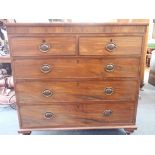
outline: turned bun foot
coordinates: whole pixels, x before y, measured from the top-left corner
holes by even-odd
[[[134,132],[135,129],[136,131],[136,128],[126,128],[124,129],[127,135],[129,135]]]
[[[21,135],[30,135],[31,133],[31,131],[18,131],[18,134]]]

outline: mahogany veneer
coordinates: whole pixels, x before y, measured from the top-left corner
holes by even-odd
[[[145,52],[145,47],[147,36],[148,24],[144,23],[111,23],[85,24],[74,23],[70,24],[8,24],[7,27],[14,79],[20,128],[19,133],[28,134],[35,130],[43,130],[96,129],[103,129],[124,128],[127,133],[133,132],[136,127],[136,116],[139,88],[143,81],[143,71]]]

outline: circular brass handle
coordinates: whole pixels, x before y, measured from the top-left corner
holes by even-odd
[[[113,88],[109,87],[105,88],[104,91],[105,95],[112,95],[113,93]]]
[[[113,72],[114,71],[114,67],[116,67],[112,64],[107,64],[105,68],[105,71],[109,72]]]
[[[49,48],[50,50],[50,45],[48,43],[44,42],[39,45],[39,50],[44,53],[48,52]]]
[[[105,45],[107,46],[105,47],[108,52],[111,52],[117,47],[115,43],[111,42]]]
[[[111,116],[112,114],[112,110],[106,110],[103,112],[103,116]]]
[[[50,65],[46,64],[44,64],[42,65],[40,71],[41,69],[41,72],[45,73],[49,73],[51,70],[52,69]]]
[[[53,92],[51,90],[45,89],[42,93],[44,97],[49,97],[53,95]]]
[[[51,112],[45,112],[44,116],[46,119],[50,119],[54,118],[54,114]]]

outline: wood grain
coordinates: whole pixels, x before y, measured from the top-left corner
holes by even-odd
[[[24,134],[36,130],[91,129],[106,129],[123,128],[129,132],[136,129],[136,116],[138,100],[140,79],[142,83],[144,68],[144,58],[147,39],[148,27],[148,23],[126,23],[92,23],[44,24],[8,24],[7,27],[13,72],[15,87],[17,101],[17,105],[20,127],[20,132]],[[40,53],[39,46],[43,41],[51,45],[47,53]],[[109,42],[113,42],[117,47],[111,52],[107,52],[106,46]],[[42,73],[40,69],[45,64],[51,67],[50,73]],[[105,67],[109,64],[115,65],[113,72],[106,72]],[[105,88],[111,88],[114,92],[110,95],[105,94]],[[52,119],[46,119],[52,112]],[[50,94],[51,96],[47,97],[43,96],[43,91],[45,95]],[[103,115],[105,110],[109,116]]]
[[[110,36],[112,37],[80,37],[79,42],[79,49],[80,55],[128,55],[139,54],[141,53],[142,37],[125,37],[127,36],[121,37],[116,37]],[[117,47],[111,52],[108,52],[105,47],[107,46],[105,45],[111,42],[111,40],[115,43]]]
[[[19,80],[16,84],[17,97],[18,97],[20,103],[31,104],[39,104],[53,102],[78,102],[86,101],[84,102],[94,101],[115,100],[126,101],[130,100],[135,101],[136,99],[137,83],[136,81],[132,81],[126,80],[128,81],[96,81],[66,82],[48,82],[38,81],[30,82],[32,81],[19,82]],[[52,91],[53,95],[49,97],[43,97],[42,92],[47,89],[51,91]],[[106,87],[110,88],[109,87],[113,89],[114,93],[111,95],[106,95],[104,91]],[[131,90],[132,87],[132,92]]]
[[[145,32],[145,26],[149,25],[147,24],[149,23],[133,23],[124,24],[122,23],[118,23],[114,24],[114,23],[109,24],[99,23],[82,23],[76,23],[66,24],[62,23],[59,24],[7,24],[7,31],[9,35],[16,34],[14,35],[33,34],[38,34],[42,33],[49,34],[60,34],[65,33],[69,34],[76,33],[86,33],[84,34],[93,33],[97,34],[104,33],[114,33],[112,34],[119,33],[126,33],[128,34],[135,33],[133,34],[138,33],[140,34]]]
[[[58,55],[75,55],[76,38],[74,36],[70,37],[66,36],[67,37],[47,37],[41,36],[43,37],[16,37],[11,40],[12,54],[14,56],[33,56]],[[43,42],[44,41],[50,45],[50,48],[47,53],[44,53],[39,50],[39,47]],[[21,50],[22,48],[22,52]]]
[[[83,78],[95,78],[116,77],[137,77],[139,73],[139,68],[134,66],[139,66],[139,59],[137,58],[108,58],[104,59],[86,58],[68,58],[64,59],[56,58],[51,59],[47,58],[47,59],[18,59],[14,61],[15,72],[14,73],[16,79],[36,79],[34,78],[41,79],[49,79],[54,78],[52,79],[61,78],[61,79],[68,78],[78,78],[76,79]],[[45,64],[49,64],[47,65],[50,66],[51,70],[49,73],[44,73],[41,71],[41,67]],[[106,67],[109,63],[114,65],[114,71],[110,72],[106,71]]]
[[[116,125],[120,123],[128,124],[132,124],[133,122],[134,107],[132,103],[125,104],[121,104],[118,102],[114,102],[116,103],[91,104],[92,105],[84,104],[80,104],[68,105],[62,106],[64,105],[59,105],[31,106],[21,106],[19,110],[20,110],[21,116],[21,127],[24,128],[31,128],[46,127],[50,128],[51,127],[81,127],[104,126],[105,125],[114,124]],[[46,119],[45,116],[44,116],[46,112],[52,112],[54,117],[50,119]],[[112,112],[111,116],[104,116],[103,114],[105,110],[109,110],[111,108]]]

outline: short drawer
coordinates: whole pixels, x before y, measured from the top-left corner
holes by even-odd
[[[79,40],[79,47],[80,55],[132,55],[141,54],[142,38],[143,37],[132,37],[128,36],[128,37],[123,36],[121,37],[116,37],[112,36],[110,37],[80,37]]]
[[[44,37],[17,37],[11,38],[10,43],[11,41],[11,51],[13,56],[36,56],[53,55],[75,55],[76,40],[75,37],[68,36],[62,37],[48,37],[42,36]]]
[[[29,79],[33,78],[44,79],[53,78],[51,79],[62,78],[60,79],[69,78],[78,78],[76,79],[83,78],[100,78],[111,77],[137,77],[139,73],[139,67],[135,67],[139,65],[139,59],[137,58],[115,58],[97,59],[93,58],[93,59],[80,58],[76,59],[74,58],[60,59],[54,58],[56,59],[18,59],[14,60],[14,72],[15,78],[20,79]]]
[[[66,128],[75,127],[95,127],[116,124],[120,125],[125,123],[126,125],[129,124],[133,124],[135,112],[134,108],[134,104],[128,103],[120,103],[117,102],[113,103],[91,104],[90,105],[86,104],[80,104],[68,105],[64,106],[60,104],[59,105],[55,105],[33,106],[20,106],[19,110],[20,114],[21,127],[24,128],[51,128],[68,127]]]
[[[114,100],[125,101],[132,100],[132,101],[136,100],[138,86],[137,81],[123,80],[125,81],[94,81],[68,82],[59,82],[53,81],[55,82],[35,81],[17,81],[16,84],[16,91],[18,100],[22,105],[22,103],[31,104],[38,104],[56,102],[64,102],[64,104],[68,104],[68,102],[75,102],[102,101],[107,101]]]

